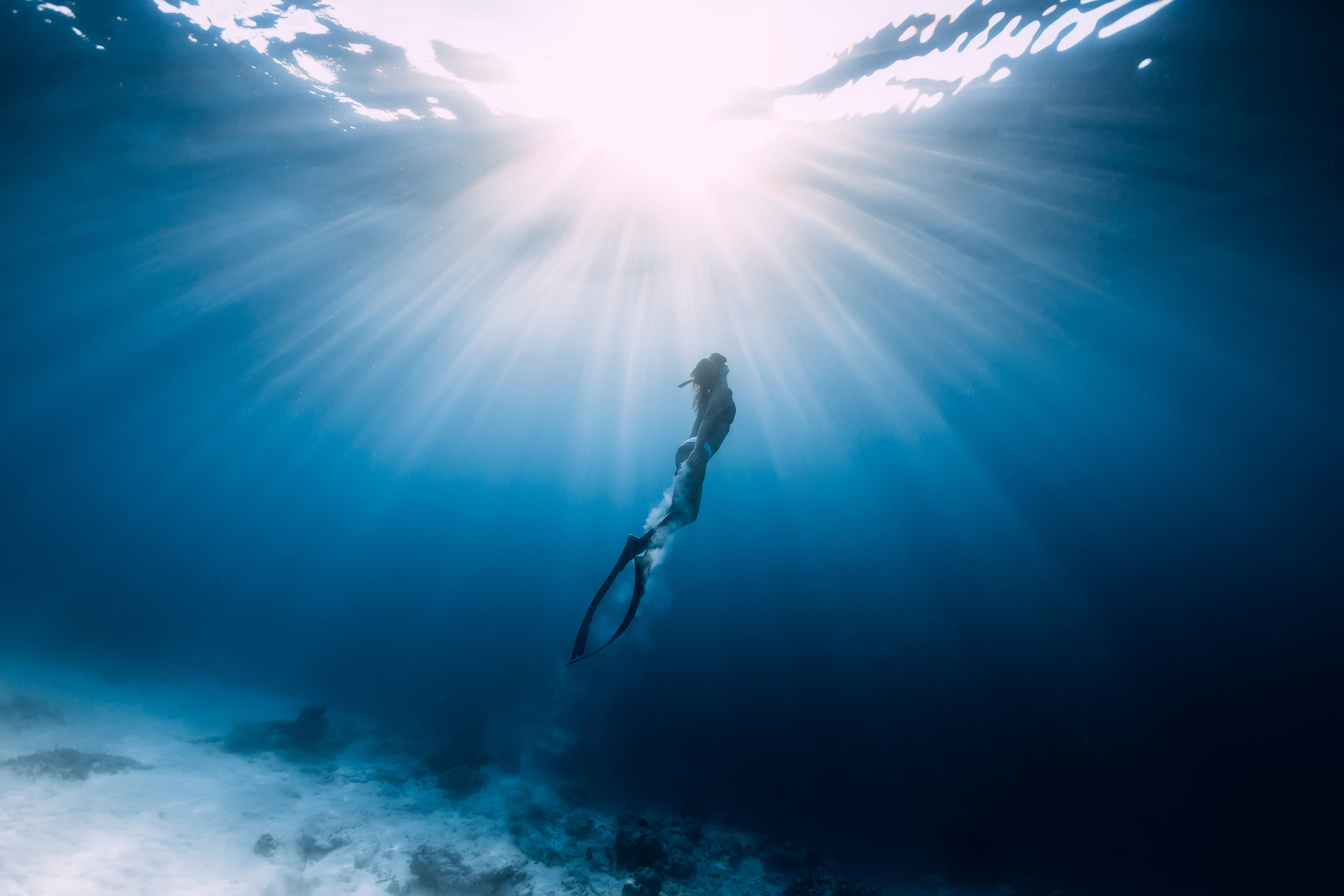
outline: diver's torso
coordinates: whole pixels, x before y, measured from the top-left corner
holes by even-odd
[[[724,391],[722,410],[709,424],[709,430],[704,435],[706,444],[711,448],[711,454],[717,454],[729,431],[731,425],[735,419],[736,408],[731,389],[726,386],[720,386]]]
[[[705,443],[711,456],[717,453],[728,433],[730,427],[735,418],[736,408],[732,398],[731,390],[724,386],[725,393],[722,399],[715,398],[719,407],[712,422],[708,423],[708,428],[704,433]],[[696,441],[696,435],[704,424],[703,421],[697,423],[694,434],[679,446],[675,456],[675,466],[679,469],[693,451]]]

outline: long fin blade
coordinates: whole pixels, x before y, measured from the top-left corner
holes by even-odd
[[[576,643],[576,653],[566,665],[570,665],[600,652],[613,643],[629,628],[635,617],[646,587],[647,575],[647,569],[645,563],[636,561],[635,580],[630,604],[620,625],[612,636],[602,645],[590,653],[583,654]],[[586,617],[581,632],[581,638],[586,642],[587,627],[592,618]],[[604,587],[603,595],[609,584]]]
[[[592,600],[578,631],[570,662],[574,662],[583,656],[591,623],[599,605],[624,568],[636,555],[636,548],[642,547],[642,541],[633,535],[628,537],[627,542],[617,562]]]

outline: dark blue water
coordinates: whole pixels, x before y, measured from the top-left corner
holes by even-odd
[[[322,103],[297,82],[264,75],[247,47],[196,45],[146,3],[81,3],[81,28],[117,39],[98,54],[18,0],[0,30],[2,269],[0,412],[0,645],[7,658],[134,678],[209,679],[292,695],[439,738],[479,725],[496,754],[568,780],[595,804],[680,803],[817,848],[877,883],[935,870],[955,882],[1083,893],[1330,892],[1344,786],[1342,555],[1341,132],[1329,22],[1306,7],[1179,0],[1152,27],[1081,48],[927,112],[823,125],[829,144],[791,143],[773,175],[870,221],[862,240],[896,259],[927,258],[944,285],[932,293],[798,225],[834,305],[864,339],[828,344],[794,322],[799,305],[778,292],[758,317],[781,330],[709,328],[710,345],[638,336],[647,353],[627,358],[631,320],[604,331],[600,309],[522,342],[483,325],[507,273],[546,242],[529,236],[431,333],[387,329],[402,304],[359,304],[357,282],[409,302],[473,247],[448,243],[405,259],[449,201],[537,146],[535,124],[464,114],[451,131],[408,121],[335,133]],[[711,350],[733,366],[739,422],[710,469],[700,521],[680,535],[632,632],[601,656],[561,670],[591,592],[669,481],[672,451],[690,426],[689,397],[672,387]],[[450,399],[424,385],[429,371],[466,359]],[[896,360],[904,380],[863,376],[873,357]],[[915,190],[919,204],[894,203],[892,184]]]

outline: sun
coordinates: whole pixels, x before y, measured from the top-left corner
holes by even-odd
[[[551,118],[561,120],[577,146],[609,158],[618,166],[672,184],[691,185],[738,174],[745,159],[768,144],[778,129],[771,118],[745,118],[731,114],[732,86],[741,82],[744,53],[710,15],[693,7],[649,0],[628,0],[622,3],[594,2],[571,22],[531,81],[537,105]]]
[[[639,115],[615,116],[604,114],[568,118],[569,132],[577,148],[583,153],[605,158],[613,164],[615,172],[637,175],[644,180],[685,188],[692,188],[743,177],[753,154],[771,142],[777,127],[773,122],[716,120],[693,116]]]

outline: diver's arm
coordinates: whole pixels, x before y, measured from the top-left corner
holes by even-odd
[[[705,408],[701,407],[698,411],[691,431],[688,438],[696,438],[699,432],[701,431],[703,422],[705,418]]]

